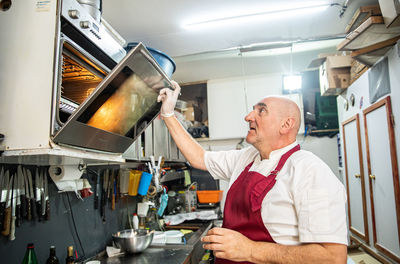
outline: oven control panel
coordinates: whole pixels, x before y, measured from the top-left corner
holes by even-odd
[[[71,24],[82,34],[103,51],[117,63],[121,61],[126,54],[126,52],[117,40],[109,33],[107,31],[103,24],[99,24],[76,0],[63,0],[62,3],[61,16],[65,19]]]

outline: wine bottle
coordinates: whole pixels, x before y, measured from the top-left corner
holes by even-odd
[[[37,258],[34,249],[34,245],[33,243],[29,243],[27,246],[27,248],[22,264],[38,264]]]
[[[59,264],[59,261],[56,255],[56,253],[55,246],[51,246],[50,249],[50,253],[49,257],[46,262],[46,264]]]
[[[75,260],[73,256],[73,246],[69,246],[67,249],[67,253],[66,264],[74,264],[75,262]]]

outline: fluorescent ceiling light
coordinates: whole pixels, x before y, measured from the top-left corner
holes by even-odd
[[[289,92],[300,90],[302,86],[302,76],[300,75],[287,75],[283,76],[283,90]]]
[[[277,19],[281,20],[286,17],[296,17],[300,15],[304,15],[312,13],[321,12],[327,9],[332,4],[328,3],[319,3],[319,4],[299,6],[294,7],[290,8],[286,7],[282,8],[278,8],[262,12],[250,13],[238,15],[224,16],[195,21],[188,22],[183,25],[184,28],[189,29],[201,29],[213,27],[224,26],[232,26],[232,24],[245,23],[253,22],[259,20],[264,20]]]

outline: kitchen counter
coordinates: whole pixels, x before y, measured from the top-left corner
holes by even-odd
[[[144,251],[140,253],[136,254],[130,254],[108,258],[102,260],[101,263],[104,264],[134,264],[138,263],[143,264],[157,264],[161,263],[166,264],[179,264],[190,263],[190,258],[192,250],[189,248],[161,248],[149,247]]]
[[[198,263],[203,255],[205,251],[202,247],[201,237],[204,236],[213,225],[212,221],[199,224],[195,224],[199,226],[196,231],[188,235],[186,240],[186,244],[176,244],[156,245],[152,245],[143,252],[136,254],[129,254],[101,259],[101,264],[133,264],[137,263],[150,264],[152,263],[157,264],[161,263],[166,264],[181,264]]]

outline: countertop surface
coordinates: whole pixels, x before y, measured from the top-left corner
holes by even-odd
[[[133,263],[148,264],[153,263],[157,264],[161,263],[166,264],[178,264],[191,263],[191,258],[199,259],[201,256],[203,250],[201,245],[200,238],[211,228],[213,223],[209,220],[208,222],[200,224],[198,230],[190,235],[187,240],[185,244],[152,245],[144,251],[140,253],[134,254],[128,254],[107,258],[102,259],[101,262],[103,264],[135,264]]]
[[[166,264],[172,264],[189,263],[190,256],[192,249],[188,248],[159,248],[149,247],[144,251],[140,253],[136,254],[130,254],[108,258],[102,260],[101,263],[104,264],[133,264],[137,263],[144,264],[150,264],[152,263],[157,264],[161,263]]]

